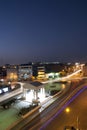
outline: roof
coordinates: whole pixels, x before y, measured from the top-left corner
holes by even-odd
[[[23,86],[25,89],[29,89],[38,90],[43,87],[43,83],[36,81],[32,82],[28,83],[30,82],[26,83],[25,82]]]
[[[30,84],[36,87],[38,87],[44,84],[40,83],[42,82],[35,81],[33,82],[30,83]]]

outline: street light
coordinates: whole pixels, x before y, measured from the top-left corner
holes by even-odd
[[[76,122],[76,130],[80,130],[79,127],[79,119],[77,115]],[[70,108],[68,106],[65,110],[66,113],[70,113]]]
[[[67,107],[65,110],[67,114],[68,113],[70,112],[70,108]]]

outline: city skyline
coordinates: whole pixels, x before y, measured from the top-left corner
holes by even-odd
[[[4,64],[8,63],[11,64],[15,64],[26,63],[30,61],[34,62],[39,61],[49,61],[70,62],[74,62],[79,61],[83,62],[87,60],[87,49],[86,51],[87,45],[87,15],[87,2],[85,1],[68,1],[46,0],[42,1],[38,0],[37,1],[33,0],[34,1],[24,0],[12,0],[14,1],[8,0],[9,1],[3,0],[5,1],[0,1],[0,46],[0,64]]]

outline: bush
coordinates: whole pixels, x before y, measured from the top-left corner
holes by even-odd
[[[61,90],[51,90],[50,93],[50,95],[54,95],[60,91]]]
[[[19,115],[24,115],[28,113],[28,112],[32,110],[36,107],[38,106],[36,105],[30,105],[29,107],[25,107],[21,108],[18,114]]]

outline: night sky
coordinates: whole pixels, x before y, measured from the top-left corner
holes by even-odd
[[[87,4],[86,0],[55,0],[0,0],[0,64],[8,64],[6,63],[14,64],[27,63],[30,61],[34,62],[39,61],[49,61],[70,62],[82,62],[87,61]]]

